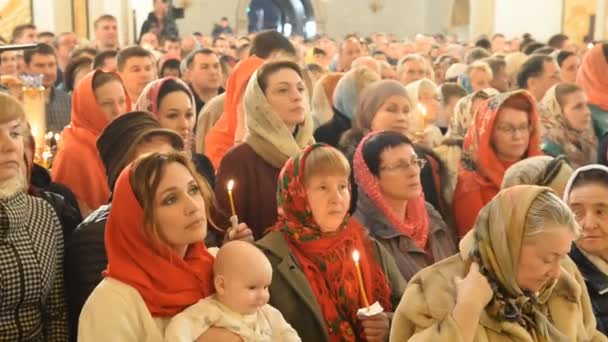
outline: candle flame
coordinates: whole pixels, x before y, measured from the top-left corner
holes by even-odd
[[[33,126],[31,128],[31,132],[32,136],[36,137],[38,135],[38,131],[37,127]]]
[[[227,187],[228,191],[232,191],[232,190],[234,186],[234,180],[229,180],[227,184]]]
[[[53,138],[53,132],[49,132],[46,134],[46,138],[49,139]]]
[[[422,116],[426,116],[427,112],[427,110],[425,106],[420,103],[417,106],[418,110],[421,112]]]
[[[588,43],[587,47],[589,48],[587,49],[591,49],[595,46],[594,45],[591,41],[590,43]]]
[[[60,135],[59,133],[55,133],[54,138],[57,143],[60,141]]]
[[[358,250],[356,250],[352,253],[352,257],[354,261],[354,262],[358,263],[360,258],[360,254],[359,254]]]

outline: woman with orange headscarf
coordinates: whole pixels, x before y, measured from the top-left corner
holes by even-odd
[[[608,43],[595,45],[585,56],[576,78],[576,83],[582,87],[588,97],[590,110],[591,109],[595,133],[599,140],[608,132],[608,79],[606,75],[608,75]]]
[[[454,215],[459,236],[463,237],[473,226],[480,210],[486,204],[499,192],[505,172],[511,165],[527,157],[541,155],[539,126],[539,117],[535,101],[527,91],[515,91],[497,95],[486,101],[478,111],[465,137],[463,149],[463,155],[459,169],[457,185],[454,193],[453,206]]]
[[[52,177],[54,181],[65,185],[75,194],[83,217],[85,217],[96,208],[108,202],[110,195],[110,190],[107,184],[107,177],[96,148],[97,139],[105,127],[116,117],[129,111],[131,102],[119,76],[113,73],[107,73],[97,70],[84,77],[75,89],[72,96],[72,113],[70,125],[63,130],[61,140],[52,170]]]

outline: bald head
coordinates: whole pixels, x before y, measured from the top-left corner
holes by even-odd
[[[220,275],[227,276],[234,274],[242,274],[242,272],[254,268],[266,268],[272,271],[271,265],[266,257],[259,249],[249,242],[236,240],[228,242],[222,246],[219,250],[214,263],[214,275],[216,276]]]

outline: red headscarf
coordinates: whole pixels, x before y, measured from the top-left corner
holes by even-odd
[[[91,209],[95,209],[108,202],[110,192],[104,167],[96,147],[96,141],[110,121],[97,104],[93,88],[93,80],[96,74],[102,71],[95,70],[84,77],[73,91],[72,98],[71,124],[63,130],[58,151],[53,163],[52,176],[54,181],[68,186],[78,199],[79,203],[83,203]],[[130,100],[125,89],[127,112],[130,112]],[[119,80],[119,75],[115,74]]]
[[[353,163],[355,179],[359,187],[368,197],[372,202],[384,215],[392,226],[396,228],[401,233],[411,238],[420,249],[425,250],[427,245],[429,229],[429,222],[424,195],[422,191],[418,197],[407,201],[406,217],[402,219],[396,216],[394,212],[386,203],[383,197],[377,177],[372,174],[363,157],[363,148],[368,139],[382,132],[372,132],[362,139],[357,148],[354,157]]]
[[[134,195],[130,181],[132,168],[132,164],[124,169],[117,180],[112,205],[105,230],[105,243],[108,259],[108,265],[103,275],[119,280],[135,288],[144,300],[152,316],[157,317],[173,316],[192,304],[213,293],[212,274],[213,259],[202,241],[190,245],[184,259],[180,257],[168,247],[163,246],[160,252],[154,248],[151,241],[145,237],[143,230],[144,215],[142,207]]]
[[[604,111],[608,111],[608,62],[603,47],[604,44],[596,44],[585,56],[576,78],[576,82],[583,88],[589,99],[590,103],[599,107]]]
[[[358,222],[347,215],[337,233],[324,234],[313,218],[307,197],[303,177],[303,172],[307,155],[314,149],[322,147],[331,148],[327,145],[315,144],[308,147],[301,153],[289,159],[280,173],[277,193],[278,209],[278,222],[270,229],[282,232],[287,240],[291,251],[299,262],[318,302],[325,320],[330,341],[357,341],[363,330],[356,316],[357,310],[364,306],[358,284],[355,266],[352,257],[353,250],[358,250],[361,256],[360,265],[367,296],[370,301],[378,300],[385,310],[392,311],[390,296],[391,291],[385,274],[375,258],[371,242],[366,236],[364,229]]]
[[[213,127],[209,131],[205,139],[205,144],[206,148],[205,153],[209,158],[217,170],[221,160],[225,154],[234,144],[235,134],[237,127],[237,111],[240,99],[245,91],[247,83],[253,74],[265,61],[257,56],[251,56],[238,63],[229,79],[227,83],[224,111],[222,115]]]

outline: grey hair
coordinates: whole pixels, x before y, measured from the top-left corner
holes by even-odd
[[[553,193],[548,191],[544,191],[537,196],[532,202],[527,212],[524,227],[524,239],[531,238],[559,227],[566,226],[577,238],[582,230],[575,219],[573,214],[566,204],[562,201]]]

